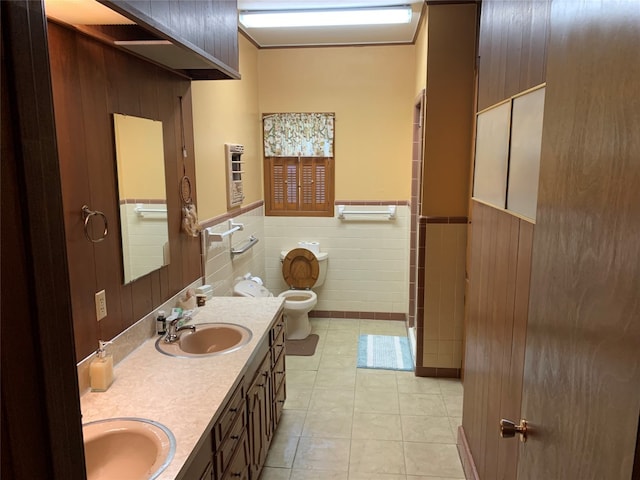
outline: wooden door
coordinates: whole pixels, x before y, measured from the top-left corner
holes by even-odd
[[[533,248],[530,306],[526,346],[522,414],[530,423],[529,440],[520,446],[518,480],[627,480],[632,477],[640,406],[640,175],[640,80],[640,5],[634,0],[557,0],[552,5],[537,222]]]

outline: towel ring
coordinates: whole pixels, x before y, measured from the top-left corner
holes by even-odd
[[[104,213],[99,211],[91,211],[87,205],[83,205],[82,210],[82,215],[84,219],[84,233],[86,238],[93,243],[97,243],[104,240],[108,233],[108,224],[107,219]],[[95,238],[91,237],[88,227],[90,219],[94,216],[99,216],[102,218],[104,225],[104,229],[101,238]]]

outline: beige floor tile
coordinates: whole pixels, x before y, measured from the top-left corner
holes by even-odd
[[[303,370],[293,370],[287,369],[286,374],[286,379],[287,387],[300,388],[313,388],[316,379],[317,371]]]
[[[355,413],[353,417],[352,439],[359,439],[395,440],[398,441],[403,440],[402,435],[401,420],[399,415],[372,413]]]
[[[355,393],[355,413],[379,413],[396,414],[400,413],[398,397],[397,392],[393,391],[390,392],[376,389],[368,389],[357,387]]]
[[[350,472],[349,475],[348,480],[406,480],[408,476],[401,474],[382,474],[372,473],[354,472]]]
[[[347,389],[355,387],[356,377],[356,373],[355,369],[322,369],[317,372],[315,384],[315,389]]]
[[[287,397],[284,405],[284,409],[304,410],[308,409],[311,397],[312,389],[310,388],[297,388],[287,385]]]
[[[294,370],[309,370],[313,371],[317,370],[321,359],[322,351],[316,350],[316,353],[312,356],[298,356],[286,355],[286,366],[287,372]]]
[[[323,470],[348,472],[350,449],[350,439],[335,439],[311,437],[300,437],[300,440],[293,464],[294,469],[317,470]]]
[[[414,393],[437,394],[441,394],[440,383],[437,378],[420,377],[416,377],[413,372],[397,372],[396,376],[397,378],[398,392],[403,393]]]
[[[405,474],[405,464],[403,443],[396,441],[377,440],[369,439],[352,439],[351,444],[351,457],[349,463],[349,472],[400,474]]]
[[[453,435],[457,442],[458,435],[458,430],[460,425],[461,427],[462,423],[462,417],[449,417],[449,420]]]
[[[463,386],[462,382],[458,379],[450,379],[440,378],[438,380],[442,393],[446,395],[463,395]]]
[[[318,318],[311,318],[310,323],[312,327],[312,333],[316,333],[317,334],[321,332],[325,332],[329,329],[330,319]]]
[[[289,480],[291,471],[290,469],[269,467],[264,467],[262,472],[259,478],[261,480]]]
[[[357,342],[328,342],[324,347],[322,351],[323,355],[329,354],[333,355],[346,356],[357,356],[358,346]]]
[[[400,413],[403,415],[416,415],[439,416],[446,417],[447,414],[444,402],[441,395],[403,393],[399,393]]]
[[[462,395],[443,395],[443,397],[445,404],[448,416],[453,417],[462,417],[463,399]]]
[[[303,430],[302,436],[309,437],[340,438],[350,438],[352,428],[353,416],[353,412],[314,412],[306,419]]]
[[[403,322],[395,321],[365,320],[360,320],[360,333],[365,334],[399,336],[407,337],[407,330]]]
[[[450,444],[455,443],[455,438],[452,432],[449,418],[445,417],[415,416],[409,416],[403,415],[401,418],[403,440],[407,442],[444,443]]]
[[[463,472],[459,458],[456,445],[452,445],[431,443],[421,443],[405,442],[404,447],[407,475],[438,476],[456,478],[464,478]]]
[[[355,370],[357,365],[357,355],[336,355],[329,353],[323,353],[321,360],[319,364],[319,370],[328,369],[342,369],[346,370],[351,369]]]
[[[379,389],[389,391],[397,392],[397,385],[395,373],[394,371],[387,370],[365,369],[357,369],[356,387],[360,388],[369,389]]]
[[[315,412],[319,411],[330,412],[352,412],[354,407],[354,393],[353,389],[314,389],[311,394],[311,398],[309,404],[309,412]]]
[[[329,330],[349,330],[359,332],[360,328],[358,319],[331,319],[329,323]]]
[[[326,340],[326,345],[338,343],[347,343],[358,342],[359,332],[349,329],[333,329],[328,331],[323,335]]]
[[[346,472],[320,471],[316,470],[292,470],[290,480],[348,480],[348,473]]]
[[[282,413],[277,429],[278,433],[288,436],[300,436],[302,432],[307,413],[307,410],[284,409]]]
[[[283,468],[291,468],[297,451],[298,442],[301,437],[294,436],[280,435],[280,432],[277,432],[272,442],[266,459],[265,466]]]

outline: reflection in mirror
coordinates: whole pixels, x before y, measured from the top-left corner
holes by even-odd
[[[162,122],[114,113],[114,124],[116,151],[123,266],[125,285],[169,263],[169,248],[162,126]]]

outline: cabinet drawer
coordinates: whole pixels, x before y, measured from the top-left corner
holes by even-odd
[[[227,435],[239,414],[244,414],[245,399],[244,398],[244,383],[241,381],[227,404],[224,408],[224,410],[214,428],[215,444],[215,449],[217,450],[223,440]]]
[[[275,365],[273,369],[273,390],[274,392],[278,390],[284,380],[286,372],[285,367],[285,359],[286,355],[282,352],[280,356],[277,360]]]
[[[285,348],[285,329],[281,328],[274,339],[273,344],[271,349],[272,355],[272,365],[275,365],[280,356],[284,352]]]
[[[216,460],[216,470],[220,476],[228,467],[232,459],[234,452],[242,440],[245,435],[246,426],[245,403],[242,409],[230,430],[229,434],[221,443],[216,452],[215,458]]]
[[[244,432],[241,437],[237,448],[231,458],[228,469],[221,478],[221,480],[249,480],[250,464],[250,460],[248,448],[248,444],[246,432]]]

